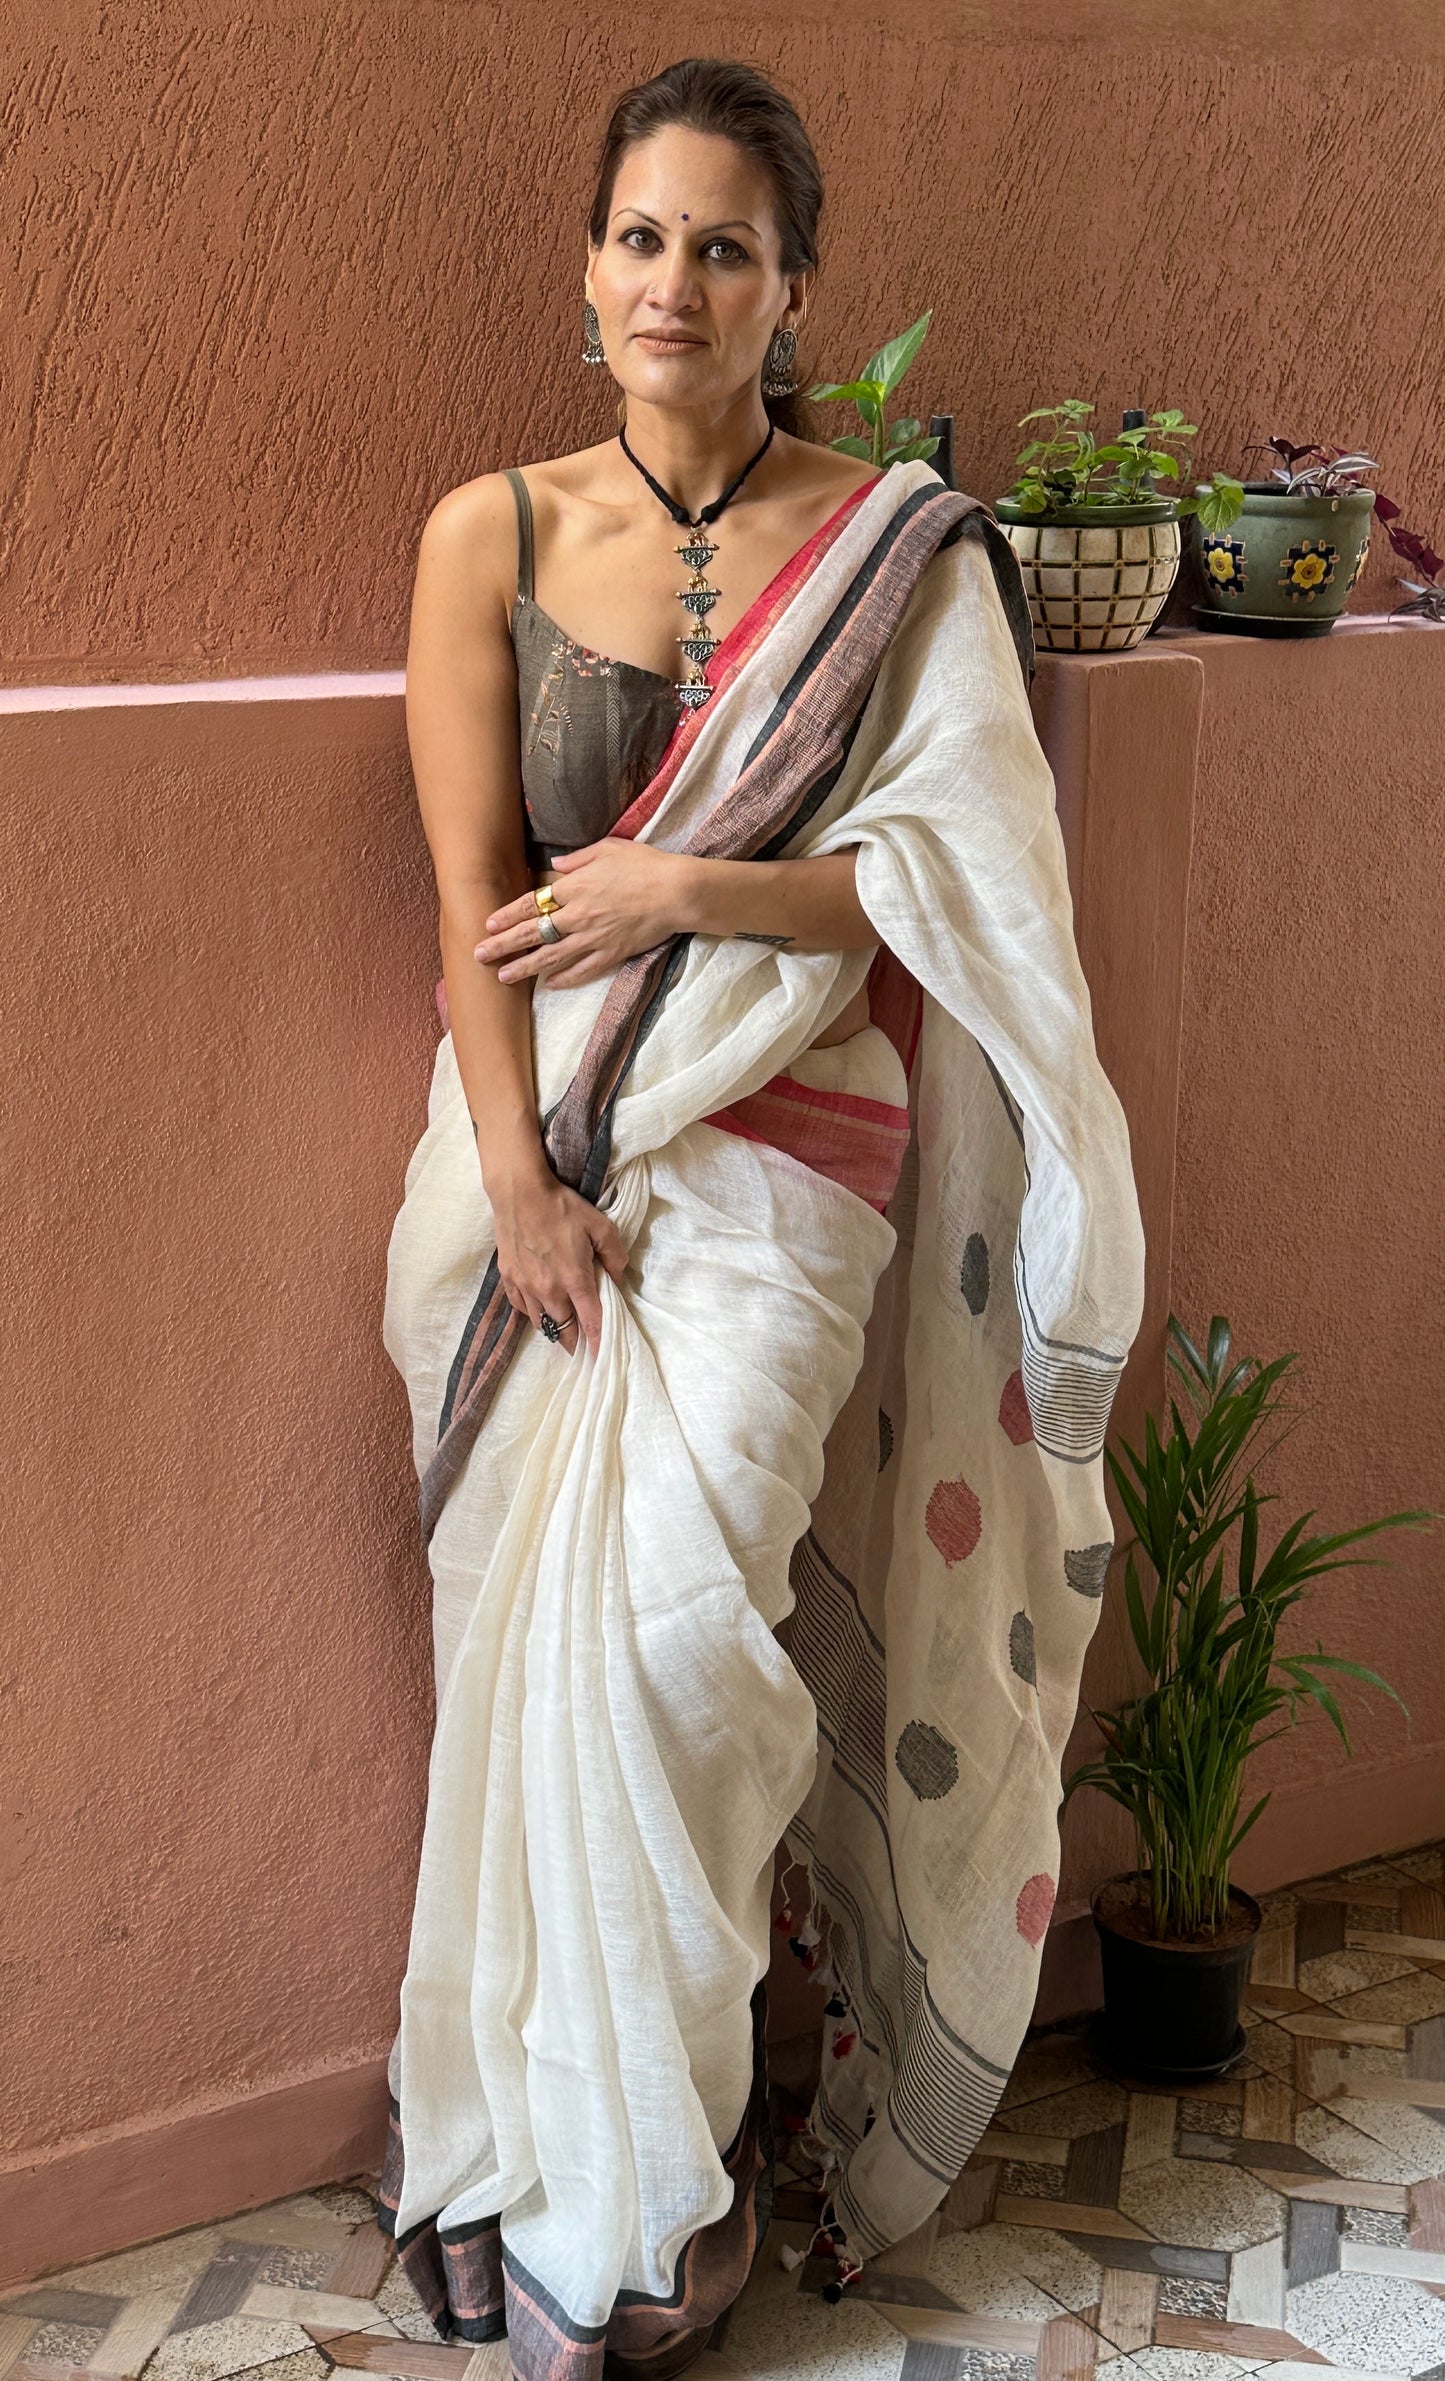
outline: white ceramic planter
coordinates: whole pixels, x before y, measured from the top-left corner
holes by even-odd
[[[1181,552],[1179,523],[1169,502],[1133,507],[1126,521],[1095,508],[1071,507],[1045,519],[1025,514],[1004,498],[991,507],[1018,555],[1039,648],[1060,651],[1125,650],[1140,643],[1158,616],[1178,575]]]

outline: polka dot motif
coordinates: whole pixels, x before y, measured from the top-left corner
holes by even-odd
[[[1013,1444],[1022,1445],[1034,1439],[1033,1424],[1026,1397],[1021,1370],[1015,1369],[1005,1382],[998,1411],[999,1423]]]
[[[1089,1597],[1101,1597],[1104,1590],[1107,1567],[1113,1544],[1112,1540],[1093,1544],[1081,1549],[1065,1550],[1064,1565],[1067,1582],[1079,1594]]]
[[[939,1481],[929,1498],[925,1521],[928,1536],[949,1567],[963,1561],[975,1550],[981,1535],[981,1508],[978,1498],[965,1479],[961,1477],[950,1481]]]
[[[1034,1627],[1027,1611],[1021,1610],[1014,1614],[1010,1627],[1009,1644],[1011,1665],[1015,1673],[1031,1685],[1036,1685],[1036,1665]]]
[[[1053,1909],[1056,1891],[1055,1881],[1045,1873],[1036,1873],[1027,1880],[1019,1893],[1016,1906],[1016,1921],[1019,1933],[1032,1945],[1038,1945],[1046,1932]]]
[[[878,1414],[878,1431],[879,1443],[878,1468],[880,1472],[885,1468],[893,1452],[894,1446],[894,1432],[891,1419],[881,1407]]]
[[[940,1800],[954,1788],[958,1778],[958,1759],[955,1747],[940,1731],[928,1723],[915,1719],[905,1726],[895,1748],[895,1762],[906,1783],[920,1800]]]
[[[990,1285],[989,1255],[986,1240],[980,1232],[970,1233],[964,1249],[960,1269],[960,1291],[971,1313],[976,1317],[982,1313],[987,1303]]]

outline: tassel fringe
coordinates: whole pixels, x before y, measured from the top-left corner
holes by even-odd
[[[829,2048],[833,2060],[845,2059],[860,2046],[872,2050],[850,2001],[846,1984],[822,1949],[830,1913],[818,1892],[809,1860],[793,1855],[783,1872],[784,1906],[774,1922],[805,1969],[829,1992],[824,2015],[836,2023]],[[833,2192],[843,2161],[836,2147],[813,2130],[813,2111],[805,2118],[787,2120],[787,2131],[821,2176],[817,2188],[822,2209],[806,2255],[832,2259],[836,2276],[822,2287],[821,2297],[834,2304],[863,2273],[864,2254],[850,2239],[835,2206]],[[794,1869],[802,1871],[802,1892],[789,1889]],[[781,2252],[790,2271],[798,2253]],[[874,2119],[870,2107],[864,2133]]]

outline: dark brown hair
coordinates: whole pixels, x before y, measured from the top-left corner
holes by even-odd
[[[817,226],[823,199],[822,177],[811,142],[792,103],[758,70],[740,61],[689,57],[624,92],[614,106],[604,136],[588,224],[588,237],[595,248],[605,241],[617,171],[629,147],[674,123],[730,140],[766,170],[772,186],[774,211],[781,240],[781,269],[788,277],[818,263]],[[823,434],[816,408],[800,394],[810,377],[798,362],[791,376],[799,383],[795,394],[762,399],[771,422],[788,434],[821,444]]]

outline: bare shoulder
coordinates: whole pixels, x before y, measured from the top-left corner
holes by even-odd
[[[513,491],[502,471],[485,473],[450,490],[434,504],[424,524],[417,554],[413,616],[435,625],[445,637],[472,637],[482,630],[499,645],[507,639],[509,618],[517,587],[518,523]]]
[[[511,487],[502,471],[485,473],[454,488],[433,504],[422,533],[423,548],[438,562],[451,569],[478,569],[484,574],[500,554],[513,563],[516,551],[516,509]]]

